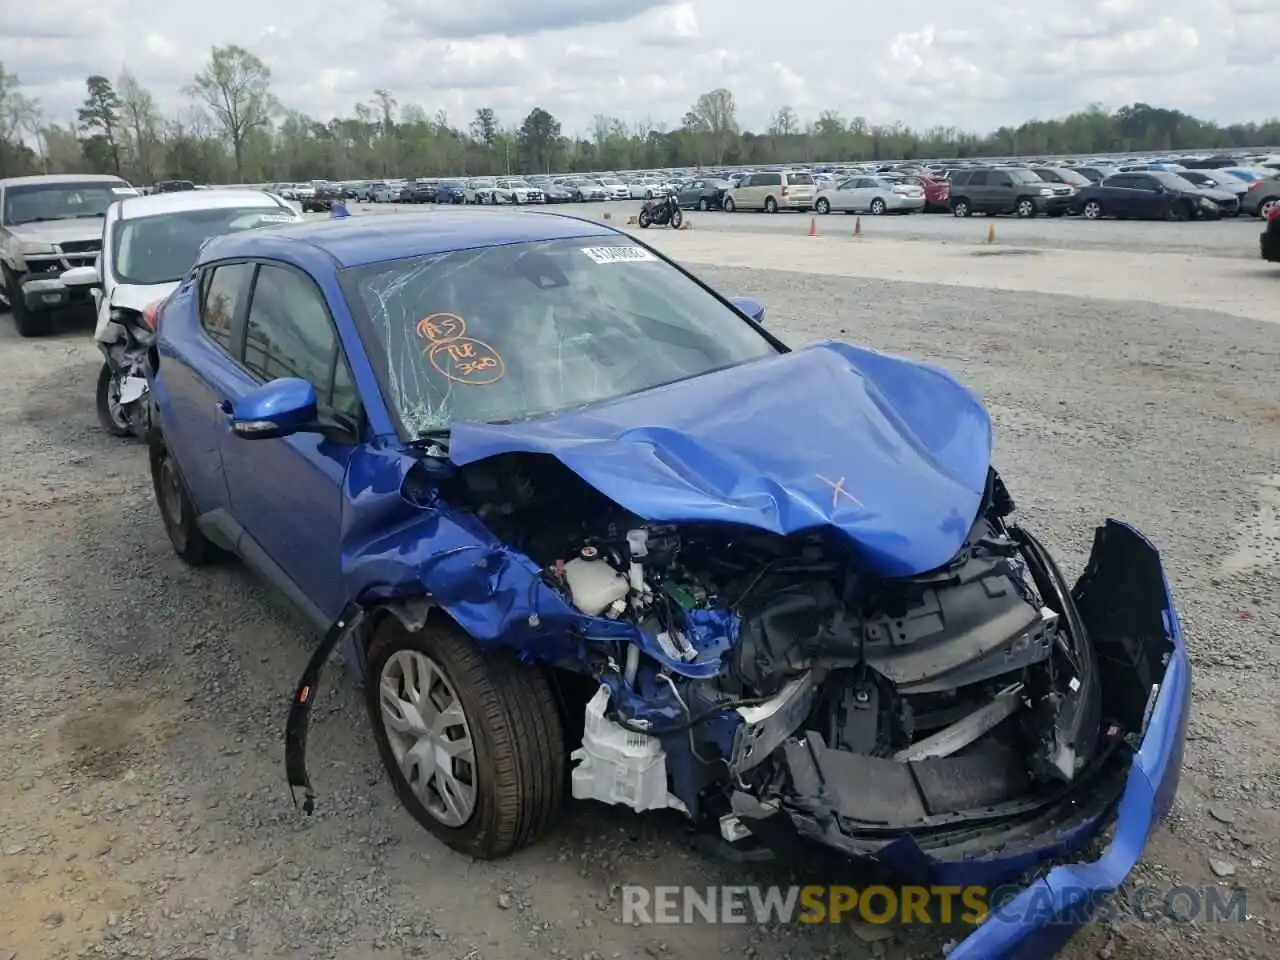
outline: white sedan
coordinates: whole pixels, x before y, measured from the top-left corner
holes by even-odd
[[[150,337],[144,321],[146,309],[175,291],[191,268],[204,244],[215,237],[238,231],[301,222],[306,218],[280,196],[253,189],[213,189],[205,191],[184,191],[133,197],[111,204],[103,220],[103,243],[95,265],[65,270],[60,277],[68,287],[91,288],[97,311],[94,341],[107,359],[98,383],[98,413],[105,429],[120,436],[135,433],[126,408],[146,393],[146,382],[141,375],[137,345]]]
[[[819,214],[826,214],[836,211],[851,213],[867,212],[873,215],[881,215],[892,212],[909,213],[922,211],[927,203],[924,188],[916,184],[899,182],[876,176],[858,176],[843,181],[834,188],[819,189],[813,205]]]

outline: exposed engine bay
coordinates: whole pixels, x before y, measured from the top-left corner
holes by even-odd
[[[1108,761],[1133,731],[1104,714],[1104,669],[1068,586],[1045,548],[1008,518],[1015,507],[995,470],[964,546],[945,567],[917,576],[889,579],[865,573],[852,545],[824,532],[789,538],[746,527],[652,524],[629,515],[551,458],[515,453],[462,467],[444,493],[451,502],[470,507],[491,531],[542,568],[542,580],[590,618],[638,627],[648,648],[607,630],[582,638],[598,690],[586,706],[582,747],[574,752],[573,795],[645,810],[672,806],[699,820],[716,821],[725,840],[741,840],[780,811],[801,833],[852,854],[871,854],[907,830],[926,848],[932,834],[959,851],[982,824],[1059,822],[1063,800],[1122,767]]]

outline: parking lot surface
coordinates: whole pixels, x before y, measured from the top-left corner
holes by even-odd
[[[400,810],[381,772],[359,696],[348,680],[323,690],[312,735],[313,774],[321,804],[310,820],[293,810],[283,779],[282,738],[285,706],[314,639],[241,568],[189,571],[172,554],[154,507],[144,447],[104,436],[91,406],[99,360],[86,322],[67,317],[60,336],[21,341],[0,315],[0,423],[7,453],[0,498],[0,599],[8,625],[0,643],[0,957],[275,957],[420,956],[453,960],[748,957],[760,960],[937,956],[943,938],[905,933],[883,942],[863,928],[632,927],[621,924],[616,884],[789,882],[782,869],[725,865],[694,850],[680,820],[573,803],[552,838],[504,863],[472,863],[439,845]],[[1243,885],[1252,919],[1242,924],[1093,925],[1064,955],[1070,959],[1169,960],[1274,957],[1280,848],[1280,727],[1276,703],[1280,477],[1280,348],[1273,323],[1124,296],[1135,264],[1115,256],[1115,289],[1107,299],[928,283],[930,253],[919,244],[902,280],[806,272],[789,244],[760,251],[758,238],[728,239],[733,267],[697,264],[695,272],[726,294],[760,297],[772,327],[791,343],[838,337],[945,364],[984,395],[996,422],[998,463],[1030,527],[1078,574],[1095,525],[1108,515],[1132,521],[1160,547],[1184,618],[1195,672],[1195,699],[1179,800],[1137,872],[1141,884]],[[1014,279],[1030,258],[1001,258]],[[1216,229],[1233,225],[1155,224],[1151,228]]]
[[[735,213],[690,211],[685,215],[696,231],[806,235],[812,219],[820,235],[851,235],[859,218],[864,236],[934,243],[983,242],[993,224],[999,241],[1015,245],[1055,249],[1082,249],[1178,252],[1258,260],[1258,236],[1264,224],[1256,218],[1245,216],[1210,222],[1087,221],[1077,217],[1018,219],[1014,217],[973,217],[961,220],[944,213],[852,217],[844,214],[819,215],[793,212],[773,214],[740,212]],[[640,201],[612,201],[577,204],[558,204],[540,208],[602,220],[607,212],[610,220],[623,222],[639,213]],[[434,205],[358,204],[363,211],[380,213],[432,209]],[[927,280],[927,266],[919,279]]]

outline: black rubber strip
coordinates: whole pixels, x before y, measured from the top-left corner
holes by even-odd
[[[344,609],[313,653],[297,685],[287,719],[285,737],[285,760],[288,783],[294,804],[298,804],[298,789],[303,793],[302,807],[306,815],[311,815],[315,808],[315,794],[308,775],[306,756],[311,712],[322,672],[338,646],[360,626],[365,616],[365,609],[357,603],[351,603]]]

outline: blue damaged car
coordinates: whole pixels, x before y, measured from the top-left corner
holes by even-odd
[[[195,566],[238,556],[290,598],[325,634],[296,688],[286,732],[287,777],[313,807],[305,757],[309,713],[324,664],[339,647],[361,670],[377,746],[396,794],[410,814],[453,849],[495,859],[533,842],[558,815],[565,794],[643,810],[677,809],[725,845],[802,858],[818,852],[929,884],[1029,884],[952,951],[952,958],[1048,955],[1129,872],[1176,791],[1190,692],[1189,667],[1178,618],[1156,549],[1124,522],[1103,522],[1082,577],[1071,585],[1035,534],[1014,520],[1015,502],[991,462],[993,425],[978,398],[942,369],[837,341],[791,349],[767,330],[759,303],[725,298],[624,231],[547,211],[451,211],[386,218],[347,218],[215,239],[161,311],[149,371],[155,414],[148,449],[160,516],[177,555]],[[1112,829],[1100,859],[1071,865]]]

